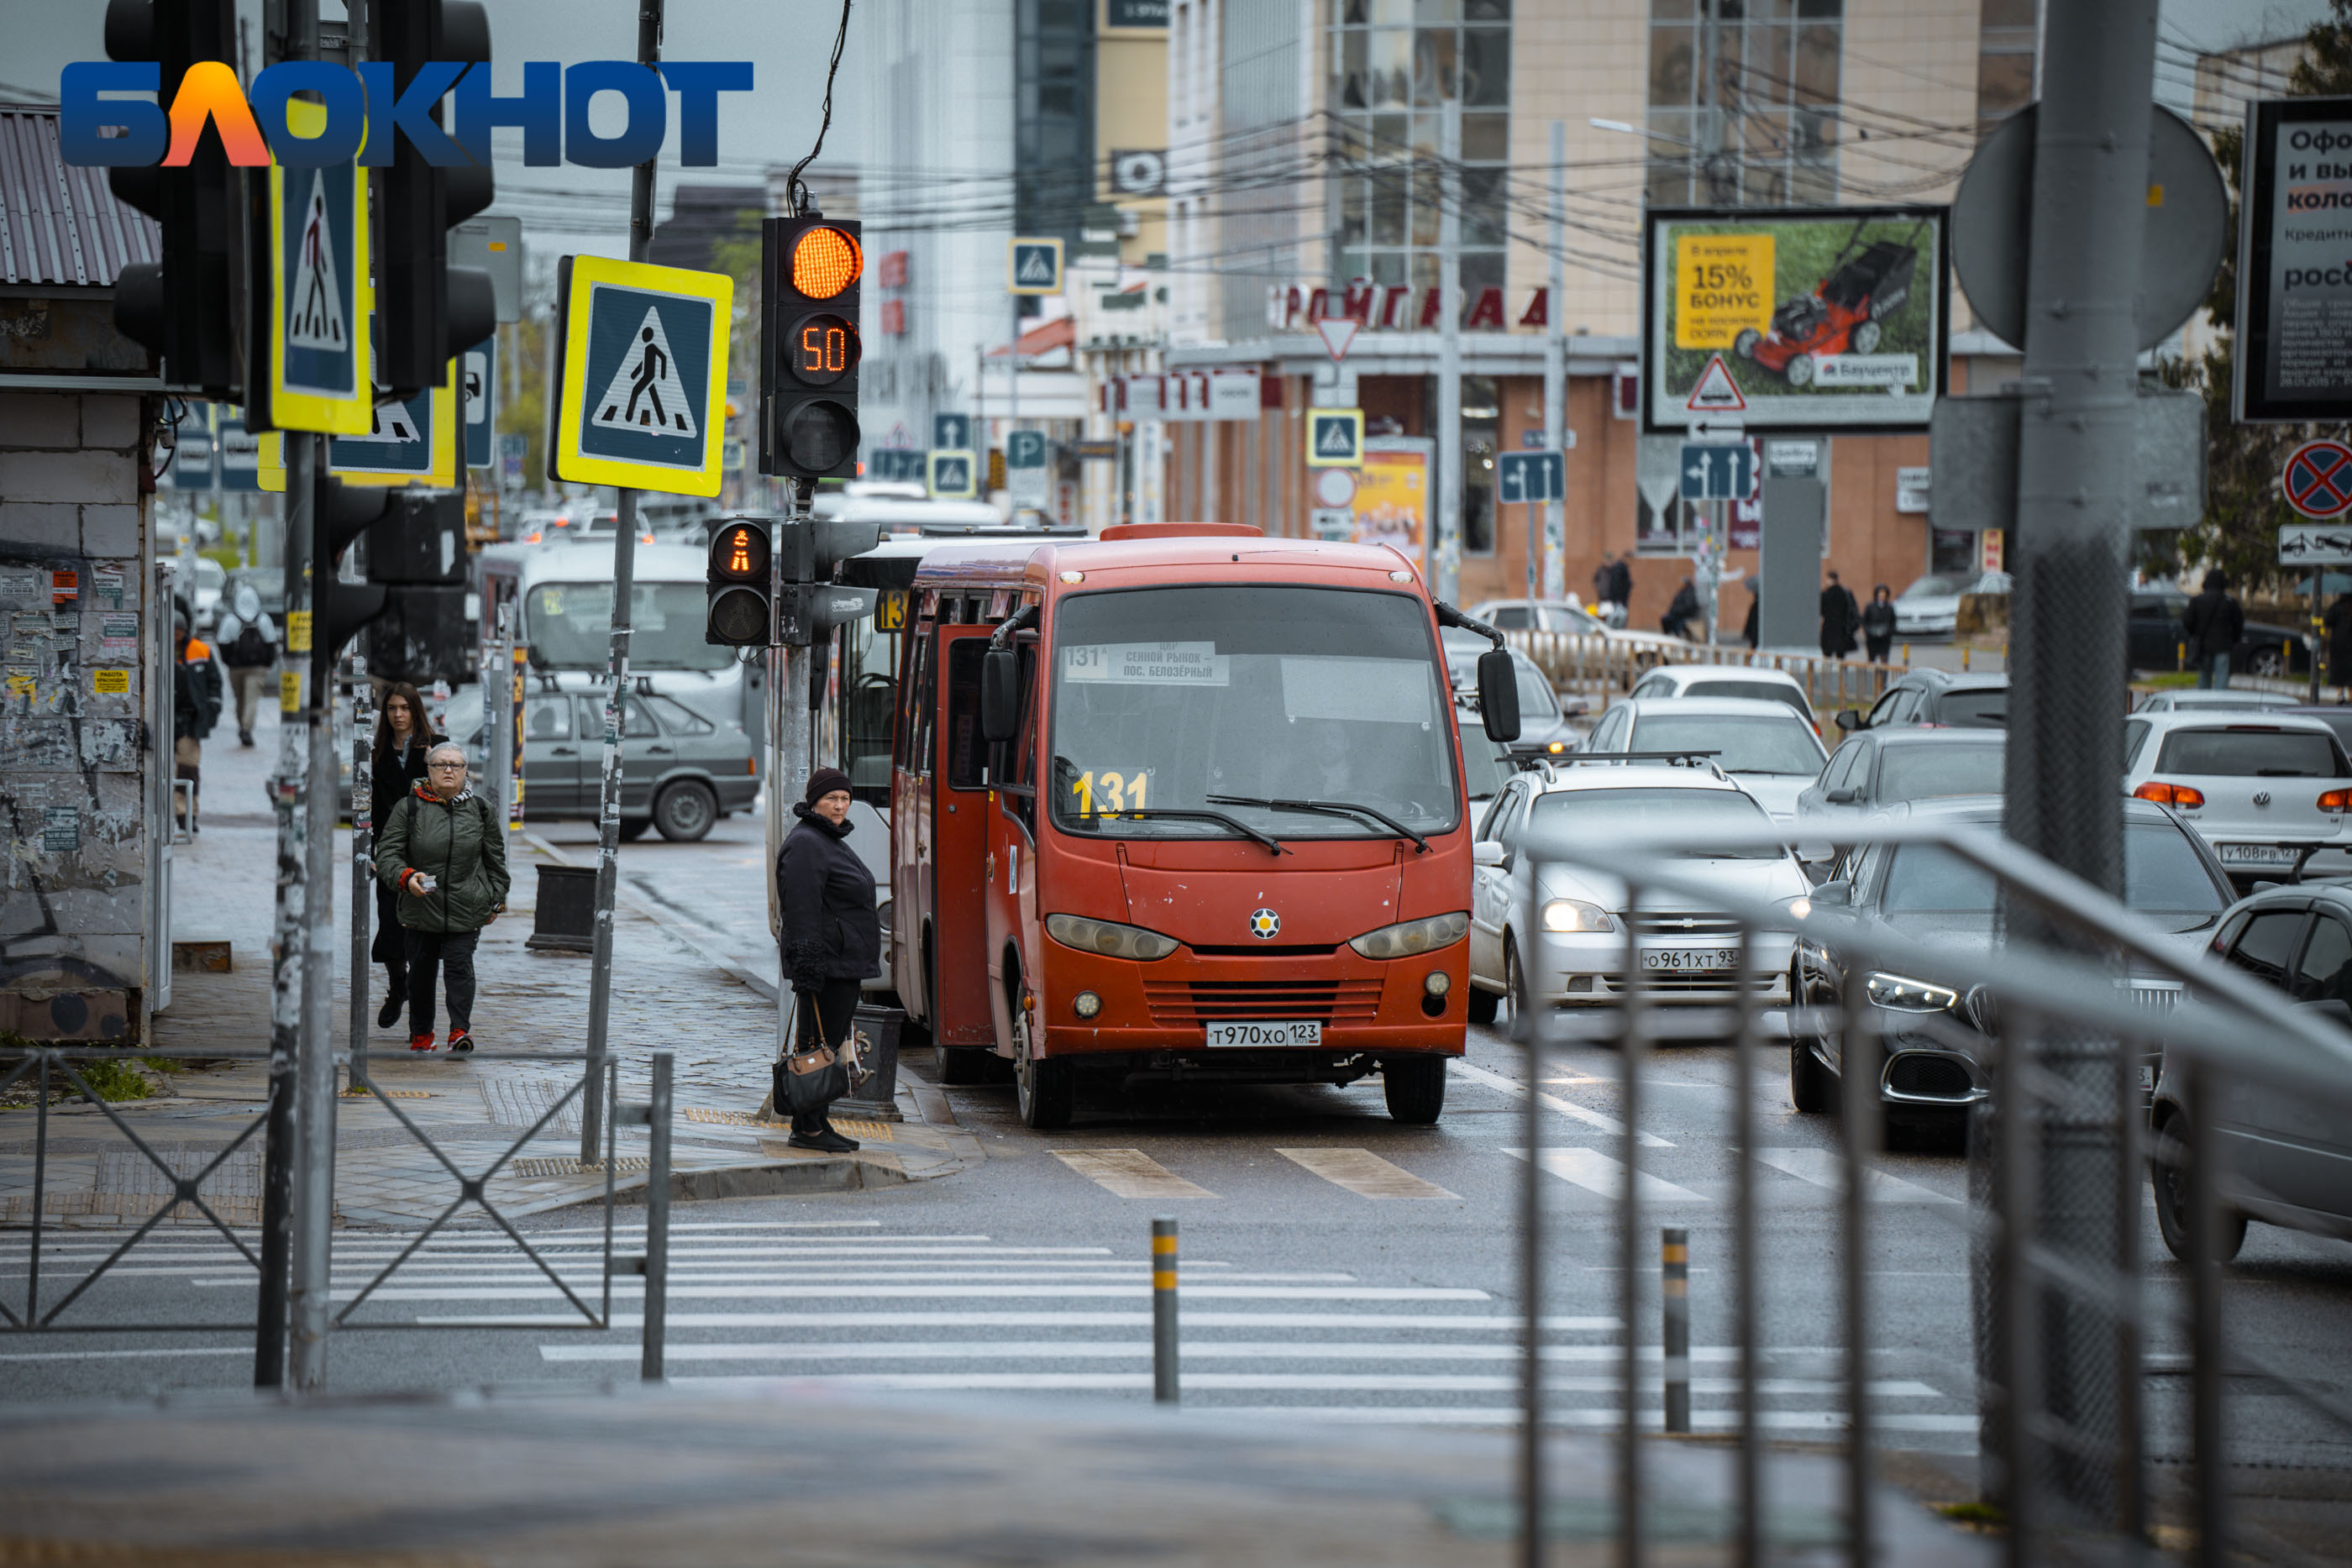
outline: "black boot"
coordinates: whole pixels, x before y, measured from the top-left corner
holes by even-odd
[[[793,1129],[787,1140],[788,1146],[829,1153],[846,1153],[856,1150],[858,1145],[832,1131],[822,1113],[811,1114],[795,1113],[793,1119]]]
[[[404,1003],[402,990],[395,988],[385,999],[377,1015],[378,1028],[389,1029],[398,1021],[404,1009]]]

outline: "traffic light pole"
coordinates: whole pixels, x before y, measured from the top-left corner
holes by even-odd
[[[288,436],[287,440],[311,446],[310,564],[312,632],[300,709],[308,808],[303,850],[303,887],[296,1125],[297,1161],[290,1305],[292,1383],[298,1391],[324,1385],[329,1327],[336,1094],[332,1013],[334,830],[337,817],[337,771],[332,732],[335,640],[331,625],[335,563],[328,545],[326,436]],[[355,988],[365,984],[362,971],[353,976]]]
[[[803,789],[812,765],[810,716],[808,706],[812,648],[788,644],[773,650],[777,657],[771,664],[772,711],[768,805],[771,819],[782,825],[773,841],[779,843],[791,829],[789,813]],[[780,1061],[793,1040],[797,1000],[780,943],[776,1029]],[[813,479],[788,479],[789,519],[801,523],[809,517],[815,485]],[[779,574],[777,594],[787,591],[781,576],[785,551],[779,548],[773,554]],[[780,1105],[773,1109],[779,1117],[788,1113],[788,1107]],[[765,873],[772,877],[776,873],[772,864]]]
[[[621,792],[634,574],[634,553],[638,528],[638,492],[625,488],[619,490],[599,819],[599,846],[593,936],[591,988],[586,1049],[589,1057],[583,1096],[581,1160],[583,1166],[598,1165],[601,1157],[613,958],[613,915],[616,894]],[[650,159],[633,167],[628,259],[641,264],[648,259],[656,165]],[[639,0],[638,63],[650,67],[658,63],[665,0]]]

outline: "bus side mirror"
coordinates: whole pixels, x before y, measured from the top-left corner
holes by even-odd
[[[1019,688],[1017,656],[1012,649],[991,649],[983,657],[981,674],[981,721],[982,738],[992,744],[1008,742],[1014,737],[1018,725]]]
[[[1483,727],[1489,739],[1506,743],[1517,739],[1522,732],[1516,669],[1509,651],[1496,647],[1479,656],[1476,670]]]

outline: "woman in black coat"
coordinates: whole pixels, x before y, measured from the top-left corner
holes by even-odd
[[[415,685],[394,682],[383,693],[371,762],[371,821],[374,832],[381,834],[396,803],[427,778],[425,758],[432,746],[446,738],[433,731],[423,698]],[[389,1030],[399,1021],[408,990],[403,931],[398,920],[397,892],[376,880],[376,923],[370,956],[385,968],[389,992],[378,1014],[378,1027]]]
[[[793,807],[798,821],[784,841],[776,867],[782,921],[782,968],[799,1002],[795,1049],[810,1050],[820,1042],[838,1051],[848,1034],[866,978],[880,975],[880,936],[874,878],[845,841],[852,829],[846,819],[852,799],[848,776],[837,768],[818,768],[808,780],[803,802]],[[854,1151],[859,1145],[833,1130],[823,1108],[811,1112],[794,1111],[789,1145],[830,1152]]]

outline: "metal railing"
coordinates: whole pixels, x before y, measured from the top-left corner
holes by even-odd
[[[1556,689],[1603,702],[1628,690],[1651,670],[1664,666],[1699,664],[1780,671],[1800,681],[1815,709],[1874,705],[1892,683],[1908,671],[1908,664],[1749,650],[1744,646],[1689,643],[1663,653],[1654,646],[1592,635],[1536,631],[1507,631],[1505,640],[1542,669]]]
[[[332,1331],[580,1328],[604,1333],[614,1327],[612,1289],[616,1275],[644,1278],[642,1375],[658,1381],[664,1369],[674,1058],[668,1051],[651,1053],[649,1098],[634,1103],[620,1100],[619,1063],[607,1061],[608,1103],[617,1108],[604,1127],[601,1298],[593,1307],[499,1207],[488,1185],[582,1096],[593,1066],[586,1052],[475,1052],[464,1065],[494,1061],[582,1063],[583,1074],[551,1100],[535,1121],[476,1174],[469,1175],[383,1083],[366,1085],[373,1097],[457,1183],[457,1194],[331,1316]],[[220,1183],[232,1157],[261,1131],[266,1146],[270,1112],[257,1112],[220,1149],[203,1152],[194,1171],[181,1170],[97,1091],[75,1062],[122,1061],[134,1056],[120,1048],[0,1047],[0,1092],[31,1078],[35,1124],[26,1285],[22,1308],[0,1299],[0,1333],[251,1332],[260,1363],[273,1336],[281,1345],[291,1325],[264,1317],[252,1322],[59,1320],[103,1277],[168,1219],[187,1208],[203,1217],[259,1276],[263,1257],[220,1213]],[[152,1212],[46,1311],[41,1302],[43,1248],[49,1220],[53,1084],[94,1106],[162,1181]],[[556,1288],[580,1318],[575,1324],[520,1323],[493,1320],[367,1321],[354,1314],[434,1237],[470,1207],[478,1208]],[[625,1256],[614,1250],[619,1125],[644,1125],[648,1131],[645,1250]],[[267,1064],[268,1052],[187,1049],[140,1051],[135,1056]],[[461,1065],[445,1058],[404,1064],[430,1070]],[[273,1083],[273,1092],[290,1092],[291,1083]]]
[[[1990,1066],[1995,1085],[1992,1200],[1912,1208],[1952,1222],[1956,1239],[1990,1244],[1995,1289],[1976,1304],[1997,1351],[1993,1375],[1979,1388],[2011,1564],[2043,1563],[2059,1536],[2106,1535],[2143,1552],[2150,1541],[2146,1412],[2138,1393],[2150,1327],[2184,1332],[2189,1348],[2193,1563],[2221,1568],[2233,1537],[2222,1420],[2224,1375],[2258,1376],[2352,1434],[2352,1405],[2224,1337],[2222,1277],[2213,1247],[2224,1208],[2260,1198],[2246,1173],[2223,1167],[2200,1089],[2222,1076],[2352,1111],[2352,1039],[2236,970],[2168,943],[2116,900],[2002,838],[1943,828],[1887,827],[1867,841],[1942,849],[1987,872],[2011,900],[2082,941],[2082,952],[1937,946],[1828,907],[1737,897],[1685,867],[1693,852],[1780,852],[1777,836],[1746,833],[1593,846],[1554,836],[1529,843],[1519,929],[1538,934],[1543,874],[1553,867],[1596,873],[1622,883],[1629,912],[1657,897],[1693,900],[1736,921],[1742,963],[1735,1006],[1682,1013],[1675,1034],[1727,1037],[1735,1044],[1728,1143],[1734,1160],[1730,1322],[1738,1368],[1733,1445],[1737,1562],[1748,1568],[1766,1562],[1766,1451],[1759,1435],[1759,1255],[1754,1059],[1761,1043],[1759,949],[1789,935],[1838,955],[1845,973],[1841,1002],[1815,1008],[1790,998],[1792,1027],[1838,1040],[1843,1187],[1838,1214],[1846,1563],[1873,1563],[1874,1419],[1869,1393],[1873,1303],[1866,1262],[1874,1224],[1872,1181],[1885,1128],[1879,1014],[1865,989],[1870,970],[1892,969],[1969,994],[1978,986],[1999,988],[1994,1034],[1947,1020],[1929,1030]],[[1649,1557],[1643,1500],[1643,1354],[1636,1327],[1646,1246],[1641,1191],[1646,1060],[1660,1005],[1642,962],[1640,921],[1624,922],[1624,988],[1607,1010],[1580,1012],[1514,1004],[1512,1036],[1528,1049],[1530,1084],[1546,1077],[1545,1052],[1570,1041],[1614,1043],[1621,1058],[1616,1228],[1622,1343],[1616,1501],[1621,1563],[1634,1568]],[[2040,1123],[2062,1113],[2074,1125],[2104,1122],[2116,1136],[2115,1204],[2123,1239],[2113,1260],[2064,1255],[2045,1242],[2033,1166]],[[1524,1307],[1518,1562],[1532,1568],[1545,1561],[1543,1109],[1528,1096],[1521,1220]],[[2042,1396],[2049,1353],[2036,1331],[2053,1300],[2088,1309],[2110,1323],[2121,1389],[2114,1441],[2105,1443],[2049,1407]],[[2150,1159],[2186,1172],[2192,1231],[2187,1313],[2161,1312],[2146,1299],[2138,1252]],[[2030,1040],[2056,1025],[2111,1040],[2118,1092],[2093,1104],[2039,1060]],[[2188,1148],[2148,1145],[2133,1052],[2161,1048],[2190,1109]],[[2110,1471],[2114,1510],[2097,1518],[2053,1495],[2046,1478],[2053,1458]],[[2197,1021],[2142,1007],[2124,985],[2117,962],[2166,976],[2210,1012]],[[1526,988],[1540,997],[1541,937],[1525,960]],[[2252,1042],[2292,1042],[2299,1057]]]

